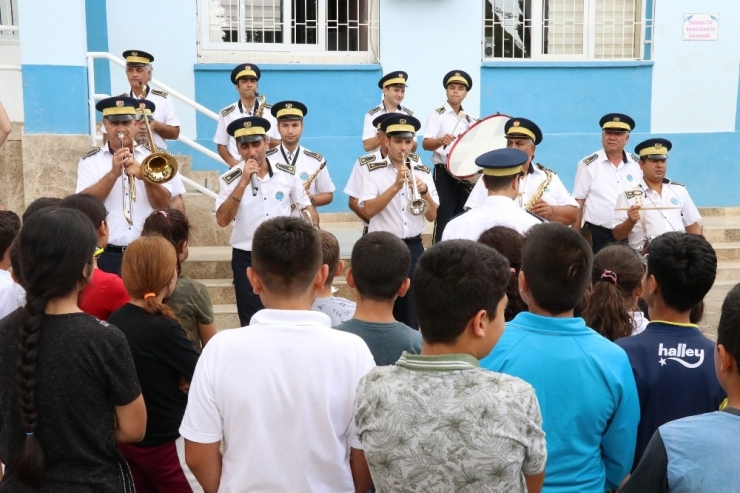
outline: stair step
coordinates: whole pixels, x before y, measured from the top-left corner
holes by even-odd
[[[729,281],[740,282],[740,262],[722,262],[718,264],[717,274],[716,281]]]
[[[729,242],[727,243],[716,243],[712,245],[714,248],[717,256],[718,262],[733,262],[740,261],[740,242]]]

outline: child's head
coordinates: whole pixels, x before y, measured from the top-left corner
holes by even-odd
[[[4,265],[4,268],[9,267],[9,249],[14,240],[17,236],[21,226],[21,221],[19,217],[15,212],[4,210],[0,210],[0,264]]]
[[[542,223],[534,226],[528,231],[522,252],[522,271],[526,279],[527,293],[523,297],[527,303],[533,302],[541,309],[552,315],[558,315],[572,310],[582,298],[590,279],[593,256],[590,246],[582,236],[572,229],[558,223]],[[520,274],[520,287],[522,282]]]
[[[505,311],[505,320],[510,321],[519,313],[523,311],[527,311],[527,306],[521,298],[518,287],[518,276],[521,265],[521,259],[524,236],[514,229],[503,226],[495,226],[483,232],[478,240],[478,242],[493,248],[508,259],[512,271],[511,278],[507,291],[508,302]]]
[[[634,321],[631,313],[636,307],[637,299],[641,293],[641,281],[644,274],[644,265],[638,253],[628,246],[619,244],[606,246],[594,256],[591,277],[591,291],[587,305],[582,315],[587,325],[595,330],[611,341],[631,335],[634,330]]]
[[[490,247],[468,240],[452,240],[439,243],[427,250],[418,261],[413,277],[415,309],[424,341],[429,344],[453,344],[469,329],[476,331],[483,325],[485,336],[479,340],[477,357],[485,357],[496,343],[504,327],[504,309],[506,302],[506,290],[511,277],[508,260]]]
[[[351,266],[349,274],[361,298],[378,301],[385,301],[394,300],[402,289],[406,285],[411,265],[411,254],[408,248],[401,239],[389,232],[372,232],[363,236],[355,243],[351,256]]]
[[[47,197],[41,197],[32,201],[25,210],[22,215],[22,221],[24,224],[31,215],[40,210],[47,207],[54,207],[58,206],[61,202],[61,198]]]
[[[171,308],[162,303],[157,296],[162,293],[165,298],[172,294],[177,278],[177,259],[174,248],[170,242],[161,236],[143,236],[131,242],[124,253],[121,270],[123,283],[132,299],[144,299],[144,307],[149,313],[177,320]]]
[[[680,313],[687,313],[704,298],[714,284],[717,268],[717,259],[714,249],[704,237],[681,232],[669,232],[652,239],[647,265],[647,271],[643,287],[645,299],[649,306],[653,306],[656,296],[661,298],[667,307]]]
[[[272,296],[283,298],[300,296],[312,291],[323,262],[321,242],[318,230],[304,220],[287,217],[279,217],[263,222],[256,230],[252,244],[252,270],[259,278],[261,286]]]
[[[740,381],[740,284],[738,284],[728,293],[723,303],[717,334],[717,347],[718,357],[715,357],[715,367],[721,384],[729,395],[732,389],[728,388],[726,379],[721,375],[725,373],[736,382]],[[734,374],[729,374],[727,370],[731,370],[734,365]],[[735,389],[735,391],[740,391],[740,389]]]
[[[320,230],[319,233],[321,241],[322,251],[322,262],[328,266],[328,275],[325,285],[331,285],[340,268],[340,247],[337,238],[331,233],[325,230]]]
[[[69,196],[61,200],[58,207],[64,207],[78,210],[87,216],[91,221],[98,233],[98,246],[102,247],[106,246],[100,242],[107,243],[107,229],[104,223],[107,216],[107,212],[102,201],[93,195],[77,193]]]
[[[191,225],[184,213],[177,209],[171,208],[153,211],[145,220],[142,232],[142,236],[153,235],[160,235],[169,241],[175,248],[178,259],[178,275],[180,271],[180,264],[186,260],[188,255],[188,242]]]

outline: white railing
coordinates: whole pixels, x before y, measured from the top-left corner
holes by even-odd
[[[106,52],[87,52],[88,87],[89,123],[91,143],[95,145],[96,119],[96,113],[95,102],[111,96],[107,94],[95,93],[94,74],[94,59],[106,59],[115,64],[125,68],[126,64],[123,60]],[[152,78],[148,83],[161,89],[189,106],[217,121],[219,115],[156,79]],[[181,134],[177,140],[197,151],[227,166],[226,162],[216,153],[187,137]],[[182,182],[214,199],[218,198],[217,194],[187,177],[181,175]]]

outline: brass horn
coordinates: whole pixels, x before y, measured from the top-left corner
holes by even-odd
[[[166,183],[173,179],[178,170],[178,164],[175,158],[171,154],[164,152],[156,152],[156,147],[149,120],[144,108],[141,108],[141,112],[146,128],[151,151],[151,154],[144,159],[141,164],[141,171],[142,179],[147,182],[153,184],[161,184]]]

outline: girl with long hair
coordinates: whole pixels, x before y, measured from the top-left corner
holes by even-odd
[[[129,344],[147,408],[147,427],[143,441],[131,444],[119,444],[119,448],[129,463],[138,493],[158,492],[177,493],[191,491],[178,451],[179,428],[187,402],[186,390],[192,377],[199,356],[188,339],[171,308],[162,301],[171,295],[177,279],[177,257],[173,246],[161,236],[143,236],[130,243],[124,254],[122,264],[122,277],[131,301],[112,314],[109,320],[123,331]]]
[[[115,446],[115,441],[138,441],[143,437],[146,425],[146,411],[130,351],[120,330],[84,313],[77,306],[78,293],[87,283],[92,274],[97,235],[91,221],[79,211],[61,208],[45,208],[29,217],[17,237],[18,276],[26,290],[26,304],[0,321],[0,460],[7,466],[5,478],[0,484],[0,492],[37,492],[72,493],[133,491],[127,466]]]
[[[612,341],[644,331],[647,321],[637,306],[638,299],[642,294],[641,280],[644,274],[644,265],[638,253],[626,245],[610,245],[597,253],[593,261],[591,289],[582,316],[587,325],[608,339]]]
[[[108,320],[109,315],[129,301],[128,294],[120,277],[97,268],[97,259],[107,245],[109,232],[106,220],[107,212],[102,201],[92,195],[79,193],[65,197],[58,206],[79,210],[89,218],[96,229],[97,237],[97,247],[93,260],[93,273],[89,284],[80,291],[78,303],[81,310],[102,320]]]
[[[528,311],[527,305],[521,298],[518,287],[518,281],[519,271],[521,267],[521,253],[525,237],[514,229],[503,226],[495,226],[482,233],[478,240],[478,242],[493,248],[509,260],[511,271],[511,279],[507,288],[507,292],[508,302],[504,313],[506,322],[512,320],[519,312]]]
[[[205,285],[193,279],[178,276],[177,284],[173,293],[165,302],[175,313],[181,325],[198,352],[216,333],[216,327],[210,295]],[[152,212],[144,224],[142,235],[161,235],[175,247],[178,262],[177,267],[179,275],[181,263],[187,259],[189,242],[190,224],[186,216],[180,210],[169,208]]]

